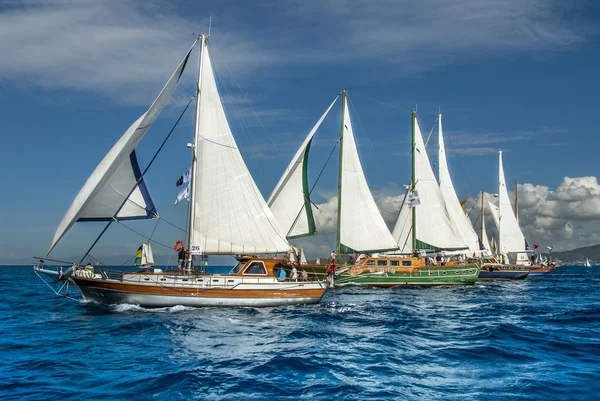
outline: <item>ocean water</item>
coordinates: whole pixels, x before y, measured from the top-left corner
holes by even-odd
[[[0,280],[3,298],[0,304],[0,400],[308,400],[597,400],[600,387],[600,268],[564,267],[550,274],[514,282],[479,282],[470,287],[453,287],[375,289],[356,287],[336,288],[328,292],[320,305],[254,309],[183,308],[144,309],[131,305],[103,308],[56,297],[33,273],[31,267],[0,267]]]

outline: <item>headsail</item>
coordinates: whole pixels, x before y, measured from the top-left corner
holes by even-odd
[[[337,100],[338,96],[334,100],[314,126],[306,137],[276,186],[267,202],[281,229],[289,239],[298,238],[315,234],[316,230],[309,194],[308,175],[308,159],[309,151],[313,137],[323,121]]]
[[[197,114],[194,167],[192,173],[193,180],[192,193],[192,216],[190,238],[191,249],[197,247],[207,254],[273,253],[286,252],[291,248],[282,234],[272,213],[258,189],[245,164],[234,139],[221,102],[216,83],[210,54],[205,40],[203,40],[201,55],[199,100]]]
[[[498,222],[499,240],[500,252],[505,255],[512,253],[524,252],[526,248],[525,239],[517,221],[508,195],[503,167],[502,155],[502,151],[499,151],[499,203]]]
[[[341,148],[341,197],[339,201],[340,209],[338,213],[340,224],[339,240],[341,253],[373,252],[397,249],[397,246],[384,221],[369,189],[358,154],[350,117],[344,96],[342,103],[343,116],[342,120],[343,144]]]
[[[149,109],[133,123],[112,148],[96,168],[77,195],[58,227],[46,257],[76,221],[106,221],[116,217],[120,219],[140,219],[156,217],[156,211],[143,181],[139,180],[140,172],[135,153],[136,146],[155,121],[167,102],[182,74],[195,43],[194,43]]]
[[[414,148],[413,152],[414,162],[414,176],[415,184],[414,191],[418,192],[420,203],[416,208],[415,215],[417,249],[430,249],[451,250],[466,249],[467,247],[461,237],[454,229],[438,184],[431,167],[416,115],[414,115]],[[406,201],[403,206],[393,231],[394,238],[403,252],[412,251],[412,243],[410,239],[412,232],[411,216],[412,210]]]
[[[440,191],[444,200],[446,208],[452,224],[464,244],[468,247],[470,252],[479,252],[480,250],[478,237],[473,228],[471,222],[464,212],[457,196],[449,173],[446,156],[442,127],[442,114],[440,113],[438,117],[439,151],[439,181]]]
[[[488,238],[486,229],[485,224],[485,220],[484,215],[482,212],[481,229],[481,243],[484,252],[491,255],[493,254],[491,245]]]

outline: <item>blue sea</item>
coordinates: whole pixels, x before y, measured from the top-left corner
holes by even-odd
[[[319,305],[257,309],[184,308],[145,309],[131,305],[102,308],[57,297],[34,275],[31,267],[4,267],[0,267],[0,280],[3,298],[0,304],[0,399],[7,400],[424,400],[597,400],[600,386],[600,268],[560,267],[553,273],[516,282],[480,282],[468,287],[371,289],[357,286],[331,289]]]

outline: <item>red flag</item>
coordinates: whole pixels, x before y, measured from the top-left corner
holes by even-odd
[[[533,244],[533,249],[537,249],[538,247],[538,245],[537,244]]]

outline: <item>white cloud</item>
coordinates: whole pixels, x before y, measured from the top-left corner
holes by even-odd
[[[291,0],[256,6],[234,1],[212,5],[191,3],[174,5],[162,0],[134,1],[89,0],[75,1],[24,0],[5,2],[0,12],[0,53],[0,83],[85,90],[125,102],[146,104],[149,97],[157,92],[193,40],[192,34],[208,25],[208,13],[224,15],[222,24],[217,17],[212,30],[213,51],[224,76],[257,71],[258,67],[279,64],[299,66],[326,62],[344,69],[346,61],[378,61],[395,67],[381,76],[402,74],[402,70],[431,70],[445,64],[517,53],[542,53],[567,49],[586,40],[592,31],[577,15],[578,8],[553,0],[464,0],[453,2],[434,0],[423,2],[389,0],[304,2]],[[351,68],[367,71],[370,66],[361,64]],[[252,14],[261,14],[261,18],[251,18]]]
[[[600,243],[600,232],[595,228],[600,222],[600,185],[595,176],[571,178],[566,176],[554,192],[547,187],[527,183],[519,185],[519,222],[526,238],[530,244],[537,243],[544,251],[547,244],[553,247],[557,252]],[[378,207],[388,226],[391,230],[397,218],[404,195],[397,187],[392,189],[397,195],[390,194],[388,189],[374,194]],[[320,204],[314,214],[317,220],[317,227],[320,233],[330,238],[336,231],[337,213],[337,196],[332,196],[327,201]],[[470,215],[477,232],[479,231],[480,203],[478,199],[471,198],[467,203],[465,209]],[[321,238],[303,240],[307,243],[313,244],[315,251],[321,248],[326,251],[330,246],[324,245]],[[486,226],[489,236],[496,232],[491,214],[486,210]],[[485,196],[494,203],[498,200],[491,193]],[[514,193],[508,194],[514,203]],[[325,256],[326,252],[315,256]]]
[[[9,3],[0,13],[0,52],[4,55],[0,59],[0,75],[2,84],[33,84],[48,88],[84,90],[102,94],[122,102],[147,104],[152,95],[156,95],[194,40],[193,32],[208,25],[207,17],[194,19],[177,14],[177,10],[167,7],[166,2],[152,1],[145,2],[100,0],[78,1],[55,1],[33,0]],[[242,69],[246,71],[273,61],[272,55],[259,48],[258,42],[246,37],[240,32],[220,32],[214,41],[220,64],[235,73]]]

